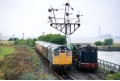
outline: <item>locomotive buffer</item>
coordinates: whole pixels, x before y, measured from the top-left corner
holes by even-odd
[[[79,14],[81,13],[79,12],[80,13],[75,16],[78,18],[70,18],[70,15],[72,15],[72,13],[70,13],[70,10],[73,11],[73,9],[70,5],[68,0],[68,3],[62,5],[66,6],[65,7],[65,9],[57,9],[50,7],[52,8],[48,9],[48,12],[50,12],[50,16],[47,18],[51,21],[49,21],[51,27],[52,27],[65,34],[65,37],[67,41],[67,45],[70,49],[70,35],[74,33],[80,26],[80,16],[84,16]],[[64,18],[56,18],[56,16],[55,12],[57,12],[58,11],[64,11],[62,13],[64,14]]]

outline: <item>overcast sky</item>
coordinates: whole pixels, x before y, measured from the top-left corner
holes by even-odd
[[[50,26],[48,22],[48,15],[49,17],[48,8],[51,6],[55,8],[64,8],[63,4],[67,2],[67,0],[0,0],[0,33],[1,33],[5,36],[12,36],[14,33],[16,37],[22,37],[22,33],[24,32],[26,37],[37,37],[41,35],[42,35],[43,32],[45,32],[45,34],[54,33],[59,34],[60,32],[51,27]],[[100,26],[101,30],[101,34],[111,34],[114,36],[120,36],[120,0],[70,0],[70,3],[71,5],[74,9],[74,13],[77,14],[77,13],[80,9],[81,14],[85,16],[81,17],[81,27],[71,36],[80,37],[98,37],[99,35],[98,30]]]

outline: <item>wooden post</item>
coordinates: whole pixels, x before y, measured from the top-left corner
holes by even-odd
[[[106,63],[108,62],[105,62],[105,71],[106,69]]]
[[[110,64],[109,62],[108,69],[110,72]]]
[[[115,65],[115,72],[116,70],[116,63]]]
[[[0,33],[0,47],[2,44],[2,33]],[[0,49],[0,53],[2,53],[2,46]]]
[[[100,62],[100,67],[101,65],[101,60],[99,58]]]
[[[112,70],[112,66],[110,62],[110,70]]]
[[[120,72],[120,65],[119,67],[119,74]]]

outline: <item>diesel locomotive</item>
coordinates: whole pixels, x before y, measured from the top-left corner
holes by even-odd
[[[65,46],[60,45],[52,43],[40,41],[36,41],[35,44],[35,48],[36,48],[39,53],[40,51],[40,53],[44,58],[48,60],[49,64],[49,66],[56,70],[62,70],[60,69],[65,70],[70,70],[71,69],[72,59],[72,53],[71,49]]]
[[[73,53],[73,62],[75,66],[79,69],[83,71],[94,71],[98,69],[97,54],[97,50],[98,48],[97,47],[93,47],[89,45],[82,46],[78,44],[76,44],[75,46],[74,44]]]

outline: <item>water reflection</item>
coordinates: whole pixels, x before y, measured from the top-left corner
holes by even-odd
[[[120,51],[110,51],[112,52],[108,51],[98,51],[98,59],[100,59],[111,62],[117,64],[119,64],[120,66]]]

